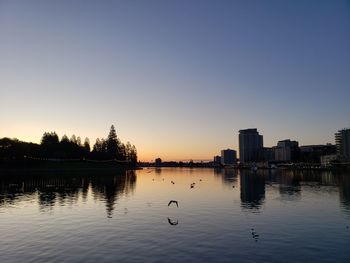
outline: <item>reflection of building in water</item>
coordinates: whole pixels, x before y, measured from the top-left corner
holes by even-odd
[[[214,175],[218,175],[216,176],[221,175],[225,172],[222,172],[225,170],[222,168],[214,168],[213,171],[214,171]]]
[[[350,215],[350,176],[349,174],[340,177],[339,188],[340,201],[346,212],[347,211]]]
[[[251,171],[247,170],[241,170],[240,173],[240,177],[241,203],[242,207],[248,208],[251,209],[255,208],[259,209],[262,203],[265,198],[265,177],[257,173],[252,173]]]
[[[227,180],[230,180],[236,177],[236,174],[235,169],[229,168],[225,168],[227,169],[223,169],[224,178]]]
[[[237,185],[237,174],[235,169],[231,168],[214,168],[213,170],[216,177],[221,179],[223,184],[230,188],[238,186]]]
[[[292,195],[300,197],[301,189],[300,180],[300,176],[297,175],[295,171],[287,170],[282,170],[281,172],[281,176],[279,176],[279,181],[278,179],[279,187],[279,191],[282,196],[285,195],[291,196]]]

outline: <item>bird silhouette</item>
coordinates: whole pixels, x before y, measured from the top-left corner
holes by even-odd
[[[175,184],[175,182],[173,181],[170,182],[173,184]]]
[[[171,220],[168,216],[168,223],[171,225],[178,225],[178,220],[175,221]]]
[[[174,200],[170,200],[168,204],[169,207],[172,203],[175,203],[177,206],[178,208],[178,201]]]
[[[255,228],[251,228],[251,230],[252,238],[257,242],[259,238],[259,234],[256,233],[254,229]]]

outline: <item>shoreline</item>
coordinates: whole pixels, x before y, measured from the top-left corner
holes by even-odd
[[[129,170],[137,170],[142,168],[132,165],[128,163],[115,161],[106,161],[84,160],[30,160],[0,160],[0,172],[61,172],[111,172],[116,171],[114,172]]]

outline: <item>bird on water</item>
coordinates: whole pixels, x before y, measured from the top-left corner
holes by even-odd
[[[178,201],[174,200],[170,200],[168,204],[169,207],[172,203],[175,203],[177,206],[178,208]]]
[[[171,220],[168,216],[168,223],[171,225],[178,225],[178,220],[175,221]]]

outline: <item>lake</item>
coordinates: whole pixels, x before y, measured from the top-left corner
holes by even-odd
[[[267,170],[254,173],[248,170],[241,171],[192,168],[146,168],[142,170],[117,173],[83,172],[62,173],[58,172],[37,173],[28,171],[24,174],[0,174],[0,262],[186,262],[350,262],[350,172],[305,171]],[[178,200],[178,208],[174,202],[168,206],[170,200]]]

